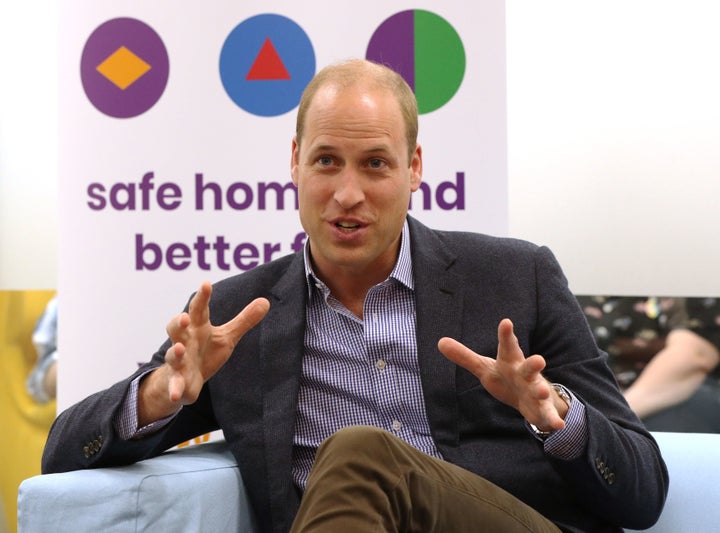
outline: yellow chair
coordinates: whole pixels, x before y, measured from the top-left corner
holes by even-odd
[[[50,426],[56,415],[56,401],[45,404],[37,404],[26,391],[25,382],[37,358],[32,342],[32,335],[35,325],[55,291],[0,291],[0,428],[3,428],[0,438],[0,456],[3,467],[0,471],[0,495],[5,514],[0,521],[7,523],[7,531],[17,532],[17,503],[18,487],[22,480],[40,473],[40,459]],[[0,525],[0,531],[5,530],[4,523]]]

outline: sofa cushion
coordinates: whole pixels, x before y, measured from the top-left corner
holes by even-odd
[[[720,508],[717,504],[718,488],[717,474],[720,470],[720,434],[714,434],[671,432],[652,432],[659,445],[669,473],[669,491],[665,506],[658,522],[651,528],[643,531],[653,533],[704,532],[716,531],[720,522]]]
[[[161,456],[124,467],[77,471],[65,473],[36,476],[26,480],[20,485],[18,500],[18,524],[20,532],[36,533],[62,531],[100,531],[107,533],[146,531],[192,531],[203,532],[234,531],[250,532],[255,531],[243,484],[236,462],[223,440],[168,452]]]

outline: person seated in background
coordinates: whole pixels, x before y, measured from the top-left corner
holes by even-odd
[[[56,398],[57,368],[57,329],[58,307],[57,297],[53,297],[48,303],[43,313],[39,319],[32,334],[32,342],[37,354],[37,360],[26,381],[27,392],[39,403],[46,403]]]
[[[156,455],[180,442],[220,427],[236,460],[261,532],[384,531],[620,532],[622,528],[645,529],[658,520],[668,491],[668,473],[656,442],[624,399],[551,250],[525,241],[471,233],[433,230],[407,214],[411,194],[420,187],[423,165],[416,96],[401,76],[389,68],[361,59],[325,67],[307,86],[300,101],[290,157],[290,173],[297,188],[300,221],[308,237],[302,250],[214,284],[203,282],[184,311],[172,318],[165,329],[169,337],[146,365],[127,378],[61,412],[50,432],[42,462],[44,473],[125,464]],[[109,330],[107,353],[94,355],[113,357],[113,335],[128,333]]]
[[[600,347],[610,354],[612,368],[630,406],[652,431],[720,432],[720,389],[716,373],[720,362],[718,346],[720,331],[718,320],[720,310],[716,298],[684,298],[577,296]]]
[[[0,511],[0,532],[5,524],[13,532],[17,519],[16,503],[18,495],[18,487],[23,480],[40,474],[40,463],[43,449],[52,423],[56,416],[56,401],[39,403],[30,395],[26,383],[38,359],[38,353],[33,343],[33,333],[37,328],[39,319],[45,312],[48,303],[56,294],[56,290],[1,290],[0,296],[0,499],[3,503],[6,515]]]

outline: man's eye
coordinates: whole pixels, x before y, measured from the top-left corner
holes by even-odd
[[[377,169],[382,167],[384,162],[380,159],[371,159],[369,162],[369,166],[372,168]]]
[[[318,158],[318,163],[323,166],[328,166],[332,164],[332,158],[329,156],[322,156]]]

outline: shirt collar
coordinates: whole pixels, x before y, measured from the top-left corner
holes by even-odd
[[[406,219],[402,227],[400,250],[396,264],[388,277],[396,280],[409,289],[414,291],[414,283],[412,273],[411,247],[409,227]],[[327,288],[325,285],[314,273],[310,259],[310,239],[307,239],[303,249],[303,253],[306,277],[308,285],[309,296],[312,296],[312,287],[316,286],[325,292]]]

